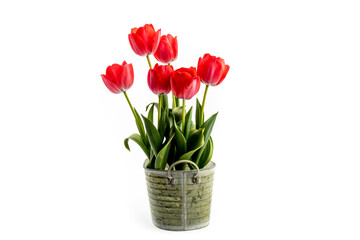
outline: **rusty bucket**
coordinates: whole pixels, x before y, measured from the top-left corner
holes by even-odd
[[[199,169],[195,163],[189,160],[179,160],[171,165],[167,170],[156,170],[146,168],[147,160],[144,164],[147,186],[153,224],[162,229],[168,230],[181,231],[192,230],[202,228],[209,225],[212,194],[213,179],[215,167],[215,163],[211,162],[203,169]],[[197,170],[189,170],[173,171],[174,166],[181,163],[185,163],[192,164]]]

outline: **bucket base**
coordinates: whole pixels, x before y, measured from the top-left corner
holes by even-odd
[[[209,225],[210,221],[204,222],[200,224],[196,225],[193,225],[188,227],[178,226],[164,225],[157,223],[154,220],[152,221],[155,226],[163,230],[172,231],[187,231],[201,229],[207,227]]]

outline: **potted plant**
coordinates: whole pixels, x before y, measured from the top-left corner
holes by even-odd
[[[155,31],[153,24],[147,24],[142,27],[132,29],[128,36],[131,48],[137,55],[146,56],[149,66],[147,81],[150,90],[158,96],[158,101],[146,106],[146,115],[140,115],[132,105],[126,91],[132,86],[134,79],[133,66],[125,61],[120,65],[116,64],[107,67],[106,73],[101,76],[105,85],[111,92],[116,94],[123,93],[133,114],[138,131],[124,140],[125,147],[129,150],[129,140],[136,142],[147,156],[144,165],[153,223],[160,228],[170,230],[188,230],[201,228],[209,225],[213,177],[215,165],[211,160],[213,152],[213,142],[211,134],[217,115],[217,113],[205,120],[204,115],[204,110],[207,92],[210,86],[217,86],[223,81],[229,70],[223,59],[207,54],[199,58],[197,67],[181,68],[174,70],[171,64],[177,58],[178,52],[177,38],[169,34],[161,36],[161,29]],[[201,82],[206,85],[202,103],[197,100],[195,108],[186,109],[186,101],[192,98],[198,93]],[[149,56],[153,55],[161,64],[156,64],[152,67]],[[167,95],[170,95],[170,103]]]

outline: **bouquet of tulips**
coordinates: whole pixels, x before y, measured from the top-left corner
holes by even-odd
[[[149,161],[147,168],[163,170],[169,165],[179,160],[191,160],[200,168],[204,168],[211,159],[213,152],[213,142],[211,134],[218,113],[205,120],[204,116],[204,110],[206,97],[209,86],[217,86],[223,81],[229,70],[223,59],[207,54],[199,58],[197,67],[181,68],[174,70],[171,64],[177,58],[178,52],[177,38],[169,34],[161,36],[161,29],[155,31],[153,24],[146,24],[142,27],[133,28],[128,36],[131,48],[137,55],[146,57],[150,68],[147,77],[147,82],[151,91],[158,96],[158,101],[146,106],[147,115],[142,117],[132,105],[126,91],[132,86],[134,79],[134,73],[132,64],[125,61],[121,65],[115,64],[107,67],[106,74],[101,75],[103,82],[110,91],[116,94],[123,93],[134,116],[139,133],[133,134],[124,140],[125,147],[129,150],[129,140],[136,142],[144,152]],[[197,99],[195,109],[195,123],[192,119],[193,108],[186,110],[185,102],[195,96],[200,88],[200,82],[206,85],[201,105]],[[149,57],[151,54],[164,65],[156,64],[153,68]],[[187,164],[179,164],[176,169],[187,169]],[[169,105],[168,95],[171,91],[171,109]],[[157,117],[154,121],[154,109],[157,109]]]

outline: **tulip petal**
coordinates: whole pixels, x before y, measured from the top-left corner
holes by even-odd
[[[136,34],[129,34],[128,36],[130,45],[133,51],[138,55],[143,56],[147,53],[146,46],[143,40]]]
[[[171,89],[176,97],[184,99],[190,99],[199,91],[200,87],[200,79],[196,74],[196,68],[192,67],[188,68],[182,68],[178,69],[172,74],[171,79]]]
[[[143,44],[144,44],[143,49],[145,53],[145,54],[149,54],[149,46],[148,48],[150,37],[149,39],[149,35],[151,35],[151,33],[147,32],[148,27],[145,27],[148,25],[146,25],[143,27],[138,28],[136,35],[138,38],[142,40]]]
[[[171,89],[170,84],[170,77],[173,71],[173,67],[172,66],[164,65],[160,65],[156,64],[152,70],[151,68],[148,72],[148,85],[152,92],[159,95],[160,94],[167,94],[169,93]]]
[[[103,81],[105,85],[112,93],[117,94],[121,92],[121,91],[113,81],[112,79],[107,76],[103,74],[101,76]]]
[[[203,76],[202,70],[203,68],[202,69],[203,64],[203,60],[202,57],[199,57],[197,68],[197,75],[199,76]]]
[[[208,61],[207,60],[212,58],[212,56],[208,53],[206,53],[206,55],[205,53],[203,57],[204,61]]]
[[[154,57],[159,61],[163,63],[169,63],[173,61],[177,58],[177,42],[175,37],[175,39],[170,35],[172,34],[167,34],[169,35],[164,35],[160,37],[159,45],[154,53]]]
[[[157,83],[159,78],[159,76],[158,72],[154,69],[149,69],[148,74],[147,80],[148,84],[148,85],[151,91],[155,94],[159,94],[158,89],[159,91]]]
[[[173,55],[173,51],[170,43],[167,39],[166,36],[162,36],[157,49],[155,53],[154,52],[154,57],[159,61],[166,64],[172,61]]]
[[[205,54],[204,55],[200,62],[197,63],[201,65],[202,66],[200,66],[202,70],[200,70],[202,71],[198,73],[200,73],[204,75],[205,75],[209,64],[209,61],[211,61],[212,57],[210,54],[207,53]],[[203,66],[206,65],[206,67]]]
[[[118,64],[114,64],[112,65],[107,67],[106,72],[106,76],[111,79],[114,83],[117,83],[117,81],[120,71],[121,73],[122,67],[122,66]]]
[[[165,65],[164,65],[160,67],[159,72],[161,76],[161,87],[162,85],[161,93],[163,94],[167,94],[171,91],[170,80],[171,74],[172,74],[174,70],[173,71],[173,66]]]
[[[220,62],[223,66],[225,66],[225,62],[224,59],[223,59],[219,57],[217,57],[216,60]]]
[[[131,31],[132,34],[136,34],[138,28],[132,28]]]
[[[216,85],[216,83],[220,81],[223,71],[224,67],[222,63],[218,60],[215,58],[211,58],[213,59],[208,59],[203,66],[203,74],[205,75],[202,75],[203,79],[202,80],[204,83],[212,85]]]
[[[192,98],[193,96],[197,94],[200,88],[200,81],[199,77],[196,77],[191,83],[188,87],[188,90],[187,88],[185,99],[188,100]]]
[[[174,55],[172,61],[176,60],[178,55],[178,47],[177,36],[174,38],[172,38],[173,37],[169,34],[170,35],[172,39],[171,39],[170,43],[171,42],[172,47]]]
[[[197,76],[196,69],[195,67],[191,67],[189,68],[185,68],[185,71],[192,75],[193,76]]]
[[[229,65],[225,65],[225,69],[224,70],[221,78],[218,83],[215,84],[218,85],[222,82],[223,82],[223,81],[225,78],[230,68],[230,66]]]
[[[134,75],[133,68],[132,64],[128,64],[124,65],[122,70],[119,75],[118,78],[120,82],[119,81],[119,86],[122,91],[126,91],[128,89],[133,85],[134,79]]]
[[[152,54],[157,50],[160,40],[161,33],[161,29],[159,29],[152,37],[152,41],[151,45],[149,49],[151,49],[151,50],[150,54]]]

